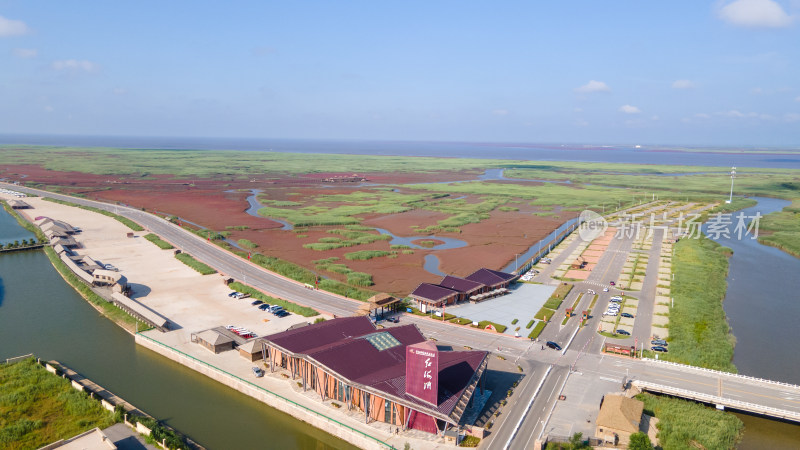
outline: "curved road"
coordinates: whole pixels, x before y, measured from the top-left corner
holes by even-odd
[[[62,200],[81,205],[93,207],[111,212],[135,221],[149,231],[155,233],[182,251],[190,254],[195,258],[211,266],[220,272],[237,279],[274,297],[280,298],[324,312],[338,316],[352,316],[362,302],[342,297],[325,291],[309,289],[302,284],[267,270],[235,255],[160,217],[133,208],[114,205],[10,184],[2,183],[9,189],[21,192]]]

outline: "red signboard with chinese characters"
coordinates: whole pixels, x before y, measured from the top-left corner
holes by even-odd
[[[438,351],[435,344],[430,341],[407,346],[406,351],[406,393],[433,405],[438,405]]]

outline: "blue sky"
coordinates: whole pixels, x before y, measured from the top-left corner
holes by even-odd
[[[800,0],[549,2],[390,1],[204,2],[52,2],[0,0],[0,133],[370,139],[725,145],[800,145]]]

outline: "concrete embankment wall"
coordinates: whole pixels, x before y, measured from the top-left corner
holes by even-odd
[[[315,411],[307,408],[288,399],[213,366],[192,357],[142,334],[135,334],[135,342],[140,345],[198,372],[210,378],[258,400],[343,440],[364,449],[373,450],[392,448],[392,446],[375,438]]]

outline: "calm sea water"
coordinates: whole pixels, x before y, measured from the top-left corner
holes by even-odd
[[[669,151],[667,147],[590,145],[562,143],[546,144],[403,141],[319,140],[287,139],[203,138],[92,136],[16,135],[0,135],[0,144],[53,145],[153,149],[179,149],[267,151],[303,153],[315,153],[455,157],[526,160],[603,162],[612,163],[667,164],[710,166],[733,166],[767,168],[787,168],[800,169],[800,151],[791,155],[780,154],[696,153]],[[736,148],[731,150],[744,150],[748,148]]]

